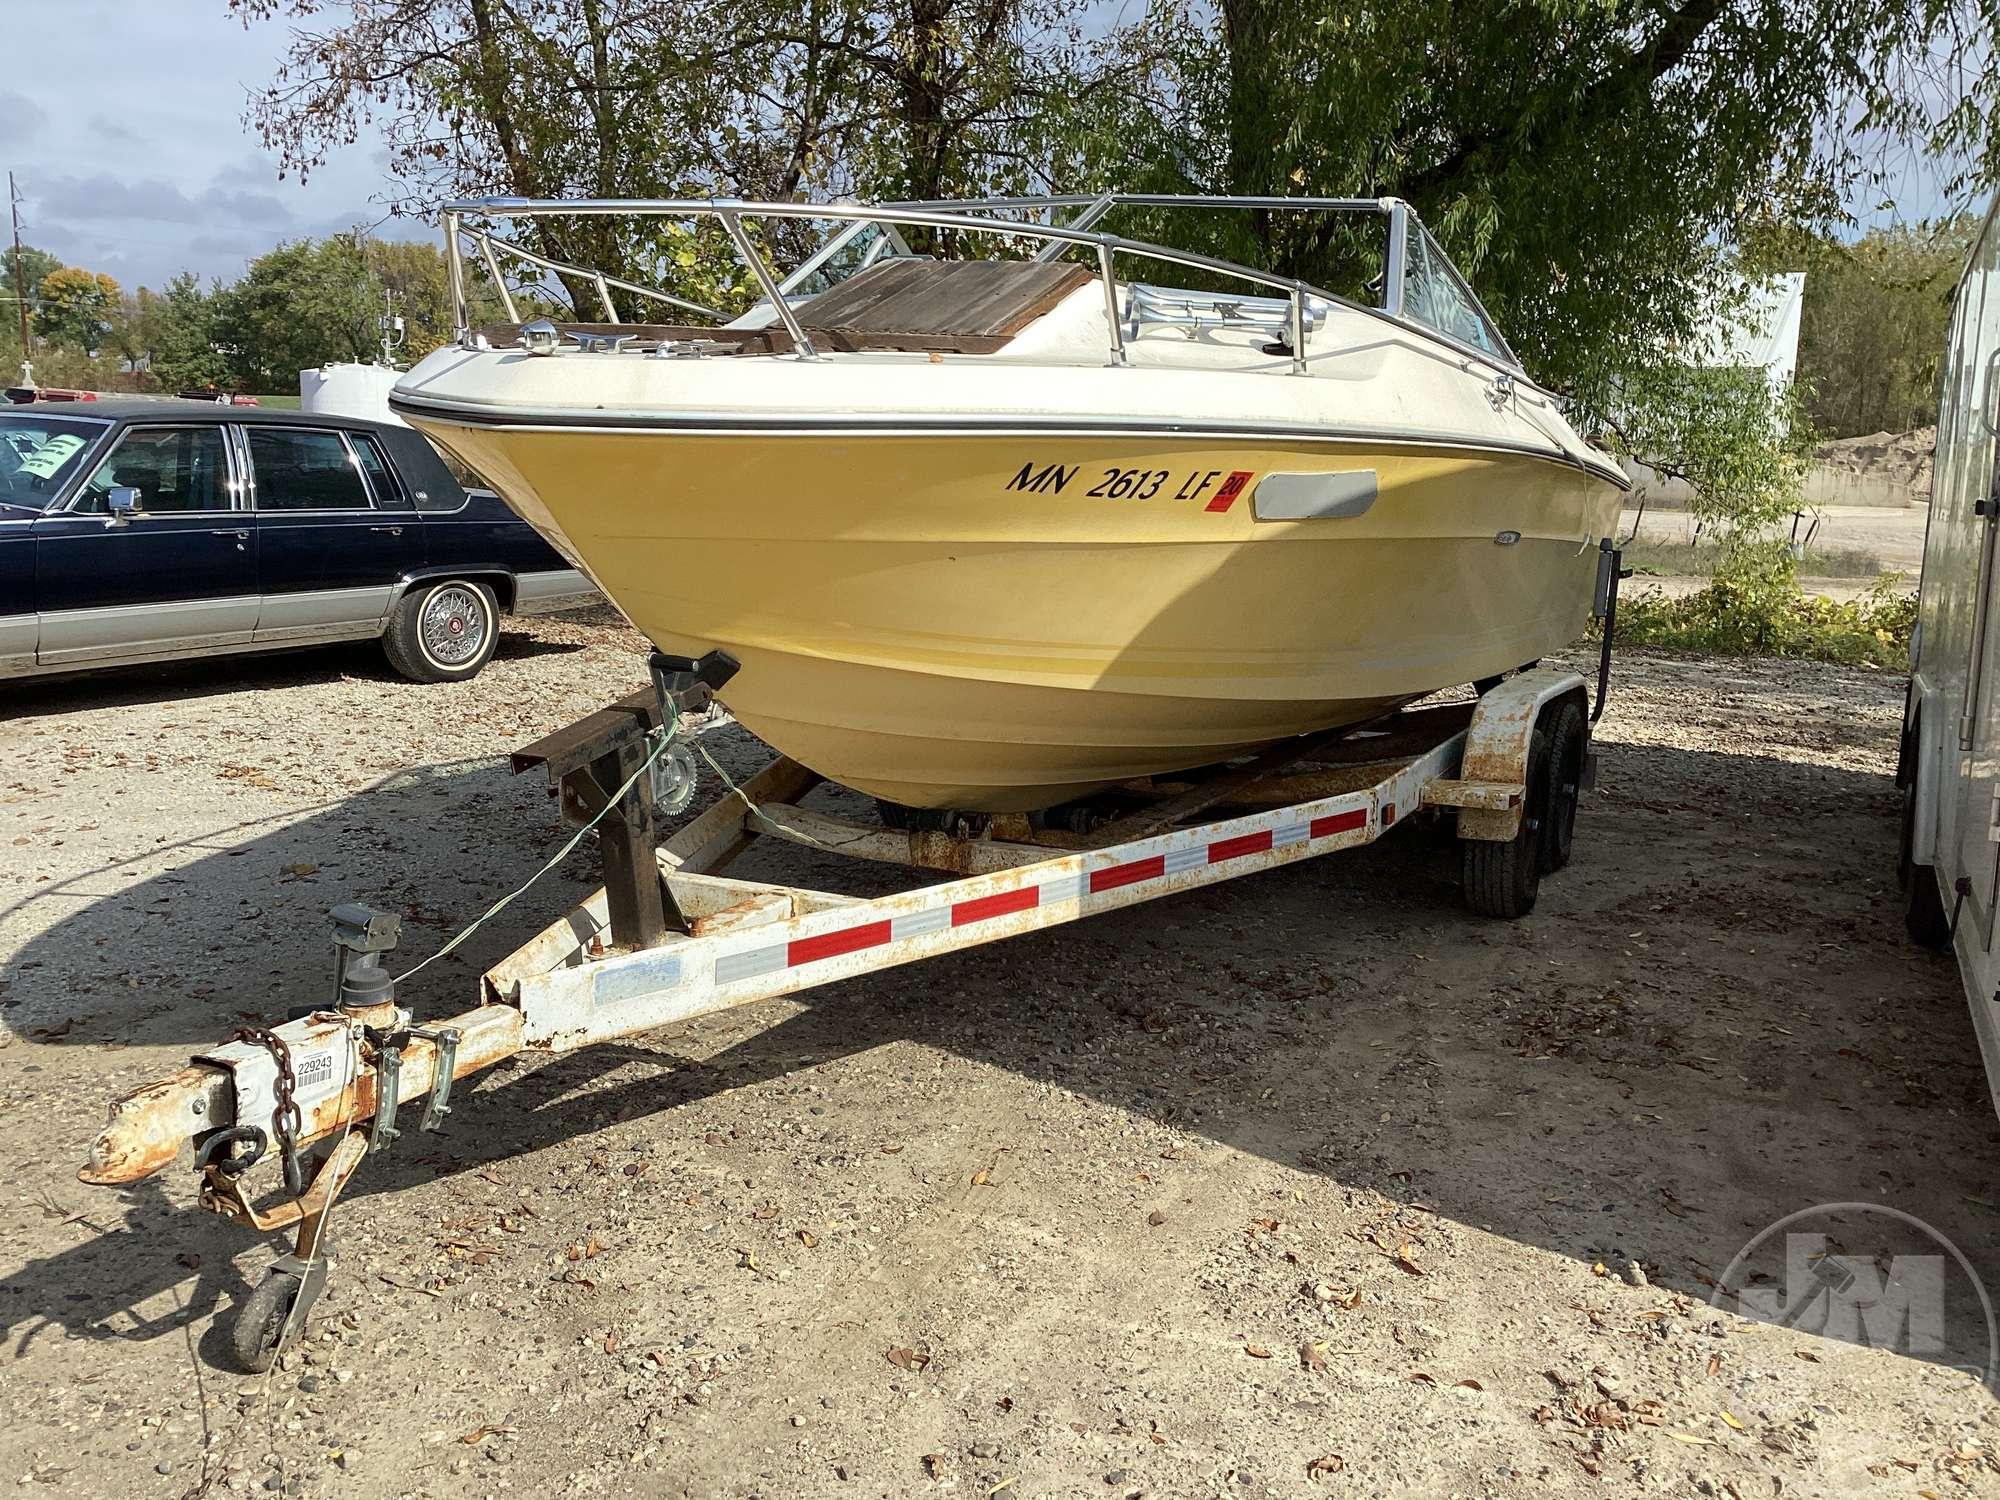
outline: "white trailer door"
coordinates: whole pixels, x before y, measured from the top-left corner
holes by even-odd
[[[2000,842],[1995,842],[1996,791],[2000,791],[2000,624],[1995,623],[1996,545],[2000,545],[2000,498],[1994,494],[1997,403],[2000,399],[2000,238],[1989,221],[1964,283],[1944,389],[1949,412],[1941,412],[1936,472],[1950,481],[1932,499],[1949,510],[1933,520],[1973,528],[1979,562],[1976,587],[1971,602],[1973,624],[1966,663],[1963,710],[1956,728],[1960,795],[1954,821],[1957,871],[1972,884],[1960,931],[1974,949],[1989,949],[1993,937],[1996,873],[2000,873]]]

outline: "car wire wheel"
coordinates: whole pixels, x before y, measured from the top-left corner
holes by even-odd
[[[476,658],[484,646],[490,624],[485,599],[468,585],[454,583],[435,588],[424,602],[420,624],[420,638],[424,653],[446,670],[462,667]]]

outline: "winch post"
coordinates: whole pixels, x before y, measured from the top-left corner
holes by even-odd
[[[515,773],[545,766],[567,822],[581,824],[603,811],[598,827],[612,941],[617,947],[631,949],[655,946],[666,932],[670,920],[683,931],[686,927],[658,875],[657,834],[650,777],[640,775],[607,812],[609,797],[646,762],[649,735],[660,725],[659,707],[651,691],[643,690],[515,752],[510,759]]]
[[[545,766],[568,821],[581,824],[603,812],[598,824],[611,938],[615,947],[631,950],[655,947],[668,930],[688,931],[688,923],[660,877],[657,852],[658,820],[651,775],[635,775],[652,754],[651,736],[662,728],[666,717],[662,704],[671,703],[677,715],[697,713],[709,707],[713,691],[732,677],[738,664],[724,652],[712,651],[698,659],[671,657],[655,651],[648,662],[654,689],[637,691],[605,709],[516,751],[510,759],[515,773]],[[630,779],[631,784],[614,802],[613,794]]]

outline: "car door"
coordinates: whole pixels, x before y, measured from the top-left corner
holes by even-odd
[[[242,508],[241,482],[220,422],[134,425],[121,433],[63,510],[34,521],[39,642],[37,661],[43,666],[190,654],[249,642],[258,612],[256,539]],[[138,509],[128,515],[110,515],[106,496],[116,486],[137,490]]]
[[[38,516],[25,510],[15,511],[0,503],[0,677],[29,669],[35,666],[39,626],[34,610],[35,587],[33,525]]]
[[[370,434],[333,428],[244,423],[237,430],[247,465],[259,543],[261,603],[254,637],[258,642],[323,639],[372,633],[383,621],[400,580],[423,561],[423,537],[411,503],[395,482]]]

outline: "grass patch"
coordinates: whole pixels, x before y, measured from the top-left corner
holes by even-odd
[[[1750,581],[1716,580],[1692,595],[1677,599],[1644,594],[1619,604],[1617,642],[1704,654],[1773,656],[1889,667],[1906,665],[1917,608],[1916,597],[1901,590],[1901,575],[1888,575],[1862,598],[1841,603],[1801,591],[1794,580]]]
[[[1624,564],[1638,575],[1713,577],[1724,555],[1724,544],[1707,540],[1691,545],[1642,536],[1623,548]],[[1798,576],[1825,579],[1864,579],[1882,576],[1884,569],[1879,555],[1863,548],[1816,548],[1808,551],[1797,567]]]

